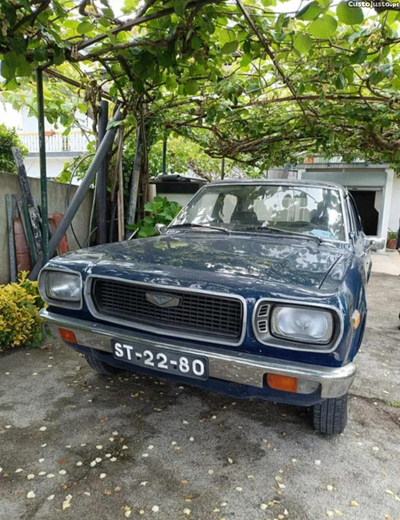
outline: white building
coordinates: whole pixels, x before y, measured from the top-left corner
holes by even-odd
[[[64,168],[65,163],[87,151],[88,139],[83,131],[77,130],[72,130],[68,136],[63,135],[65,128],[61,127],[57,128],[46,121],[45,127],[46,143],[46,156],[47,178],[55,178],[61,173]],[[28,115],[28,111],[24,109],[20,112],[16,111],[8,104],[0,105],[0,119],[7,127],[16,129],[22,143],[28,148],[29,152],[24,161],[26,168],[29,177],[40,177],[38,126],[37,118]],[[84,128],[88,126],[86,120],[82,120],[81,123]]]
[[[398,232],[400,225],[400,179],[388,164],[371,164],[359,161],[351,163],[342,163],[339,157],[327,161],[321,158],[315,157],[307,162],[297,165],[289,170],[279,169],[268,170],[268,178],[281,177],[290,177],[309,180],[324,180],[338,183],[346,187],[354,198],[360,213],[365,233],[369,236],[375,236],[386,238],[389,231]]]

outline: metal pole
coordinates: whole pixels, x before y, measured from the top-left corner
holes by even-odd
[[[99,169],[96,188],[97,208],[97,245],[104,244],[107,242],[107,188],[108,166],[108,159],[106,155]],[[100,106],[100,112],[98,124],[98,143],[97,147],[98,149],[107,131],[109,105],[107,101],[101,101]]]
[[[163,144],[162,157],[162,174],[165,175],[166,173],[167,155],[167,134],[168,133],[164,132]]]
[[[70,203],[64,216],[49,242],[49,256],[52,256],[56,250],[62,238],[66,232],[77,212],[88,191],[101,164],[113,142],[119,125],[113,125],[106,133],[94,157],[92,162],[87,171],[79,187]],[[28,277],[35,280],[43,264],[43,259],[41,256]],[[123,116],[122,112],[118,110],[112,122],[112,124],[122,120]]]
[[[225,157],[222,157],[221,166],[221,179],[223,180],[225,176]]]
[[[46,158],[45,135],[44,101],[43,88],[43,70],[39,67],[36,72],[37,86],[38,127],[39,143],[40,169],[41,202],[42,232],[42,248],[43,262],[47,263],[49,256],[49,234],[48,211],[47,184]]]

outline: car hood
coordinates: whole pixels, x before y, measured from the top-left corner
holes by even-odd
[[[185,231],[170,233],[156,237],[104,245],[74,252],[54,259],[52,263],[92,274],[123,277],[150,282],[204,288],[216,284],[233,287],[252,286],[262,284],[274,284],[307,288],[320,288],[332,268],[345,252],[339,246],[319,244],[315,241],[283,237],[254,235],[223,235],[216,232]]]

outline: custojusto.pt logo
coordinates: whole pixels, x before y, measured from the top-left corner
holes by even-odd
[[[379,1],[369,0],[371,1],[365,0],[350,0],[346,3],[349,7],[374,8],[400,8],[400,2]]]

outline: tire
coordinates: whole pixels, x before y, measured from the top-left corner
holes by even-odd
[[[104,362],[97,359],[90,355],[86,355],[86,360],[88,364],[89,364],[91,368],[100,373],[107,375],[116,375],[122,372],[122,370],[118,368],[112,366]]]
[[[347,422],[348,394],[347,394],[339,398],[334,398],[328,399],[312,407],[312,416],[314,429],[322,433],[329,434],[341,434],[345,429]]]

